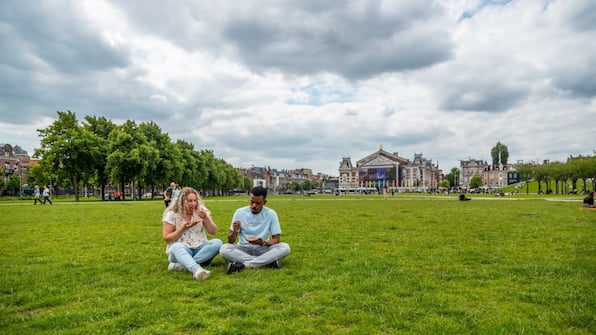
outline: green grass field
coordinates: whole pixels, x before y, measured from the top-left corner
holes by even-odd
[[[194,281],[190,273],[168,272],[160,219],[164,204],[160,201],[70,203],[58,200],[52,205],[34,206],[29,202],[0,202],[0,263],[0,334],[596,334],[596,210],[581,210],[581,197],[536,199],[529,197],[475,197],[469,202],[456,201],[457,195],[419,196],[400,194],[393,197],[367,196],[270,196],[268,205],[278,211],[283,229],[282,239],[293,248],[280,270],[252,269],[226,276],[224,261],[218,256],[210,268],[212,275],[208,281]],[[224,241],[233,210],[248,203],[248,197],[205,198],[219,229],[217,236]]]

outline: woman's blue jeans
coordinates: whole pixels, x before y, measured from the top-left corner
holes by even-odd
[[[195,248],[191,248],[181,243],[177,242],[171,245],[168,254],[168,261],[171,263],[178,263],[184,266],[188,271],[193,272],[196,268],[197,265],[212,259],[219,253],[219,249],[222,245],[222,240],[214,238],[203,243]]]

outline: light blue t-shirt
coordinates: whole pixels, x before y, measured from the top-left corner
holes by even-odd
[[[255,214],[251,213],[250,206],[246,206],[236,210],[233,216],[230,226],[230,230],[233,230],[233,222],[237,220],[241,222],[239,244],[248,244],[247,237],[261,237],[262,240],[268,240],[270,235],[274,235],[281,234],[281,230],[277,214],[274,210],[264,206],[259,214]]]

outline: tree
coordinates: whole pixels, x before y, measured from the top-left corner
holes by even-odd
[[[446,179],[447,179],[449,183],[448,188],[449,186],[454,187],[458,187],[457,182],[459,178],[460,170],[457,168],[455,167],[451,169],[450,173],[447,174]]]
[[[578,169],[578,173],[581,177],[583,184],[582,191],[585,192],[588,190],[587,185],[587,180],[591,178],[592,180],[592,190],[596,189],[596,157],[586,157],[584,158],[580,158],[577,160],[576,167]]]
[[[219,161],[220,167],[224,175],[224,182],[221,186],[224,194],[228,194],[235,189],[241,185],[241,176],[235,168],[224,160],[220,159]]]
[[[134,121],[127,120],[122,126],[116,128],[111,132],[109,137],[110,143],[110,153],[107,158],[107,168],[110,172],[111,177],[120,184],[123,200],[125,196],[124,191],[125,184],[131,182],[140,182],[147,173],[147,168],[151,161],[155,161],[158,157],[157,149],[152,148],[138,128]]]
[[[139,133],[153,149],[157,150],[158,158],[147,164],[142,180],[143,184],[151,186],[151,193],[153,194],[155,190],[155,186],[159,185],[163,186],[169,184],[170,180],[180,184],[180,179],[184,165],[181,159],[181,151],[171,141],[168,135],[162,132],[159,126],[153,122],[149,123],[141,123],[138,128]],[[141,182],[136,186],[141,187]]]
[[[522,178],[525,182],[526,186],[526,194],[529,194],[529,182],[533,177],[534,170],[535,168],[534,164],[530,163],[526,163],[521,165],[516,168],[517,172],[521,175],[521,180]]]
[[[98,149],[94,158],[93,166],[94,168],[96,180],[100,187],[101,191],[101,199],[105,201],[105,187],[109,181],[109,173],[107,170],[107,158],[109,151],[109,135],[116,126],[112,121],[102,117],[86,116],[85,119],[87,123],[83,123],[83,127],[93,134],[97,136],[97,145]]]
[[[180,158],[180,165],[172,168],[175,169],[180,169],[180,176],[166,174],[169,171],[164,171],[164,174],[168,175],[171,181],[178,180],[178,184],[185,186],[192,187],[200,191],[204,180],[206,180],[206,172],[202,164],[199,152],[195,151],[193,144],[190,143],[183,140],[178,140],[173,145],[173,150],[177,151]],[[164,167],[167,165],[164,161]]]
[[[19,176],[14,174],[9,176],[6,185],[6,190],[10,192],[11,194],[20,196],[19,191],[21,187],[21,180]]]
[[[586,159],[587,171],[587,175],[592,181],[592,190],[596,190],[596,156],[592,156],[592,157]]]
[[[566,182],[569,178],[571,174],[569,168],[564,164],[560,162],[556,162],[548,165],[549,174],[555,181],[555,193],[559,195],[559,185],[561,185],[561,193],[565,193],[564,189],[566,185]]]
[[[549,192],[548,181],[549,180],[548,169],[545,164],[541,164],[543,165],[536,165],[533,171],[534,178],[538,183],[538,194],[543,193],[542,188],[542,184],[543,180],[546,183],[547,193]]]
[[[219,185],[221,185],[223,176],[221,171],[218,169],[218,165],[212,150],[200,150],[200,157],[205,167],[207,174],[207,180],[203,186],[205,190],[211,190],[211,195],[216,195],[217,190]]]
[[[470,188],[473,189],[481,187],[483,184],[482,179],[479,175],[475,175],[471,178],[470,183]]]
[[[239,188],[244,189],[242,190],[248,191],[250,190],[253,184],[253,179],[247,176],[241,175],[241,185],[239,185]]]
[[[311,188],[312,190],[312,185],[310,181],[309,180],[305,180],[302,184],[302,189],[306,191],[310,190]]]
[[[39,136],[42,137],[41,144],[41,148],[35,150],[35,156],[40,157],[47,161],[52,172],[63,173],[67,176],[74,189],[75,197],[75,201],[79,201],[80,180],[87,178],[94,173],[94,166],[95,158],[98,154],[99,139],[95,135],[83,127],[79,126],[75,113],[69,111],[63,112],[58,111],[58,119],[51,125],[44,129],[38,129]]]
[[[491,150],[491,154],[493,166],[499,166],[499,164],[506,165],[507,165],[509,154],[507,146],[498,142],[497,143]]]

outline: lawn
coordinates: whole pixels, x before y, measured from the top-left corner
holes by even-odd
[[[212,275],[208,281],[194,281],[190,273],[168,272],[160,221],[164,203],[159,201],[91,202],[74,203],[59,200],[44,206],[21,201],[0,202],[0,259],[4,268],[0,274],[0,334],[446,334],[596,334],[596,211],[580,210],[581,198],[546,198],[473,196],[473,201],[457,202],[457,195],[415,196],[400,194],[393,197],[367,196],[270,196],[268,205],[278,211],[283,229],[282,239],[293,248],[280,269],[252,269],[226,276],[224,261],[218,256],[210,268]],[[248,204],[248,197],[205,198],[219,228],[217,236],[224,241],[231,216],[235,208]]]

